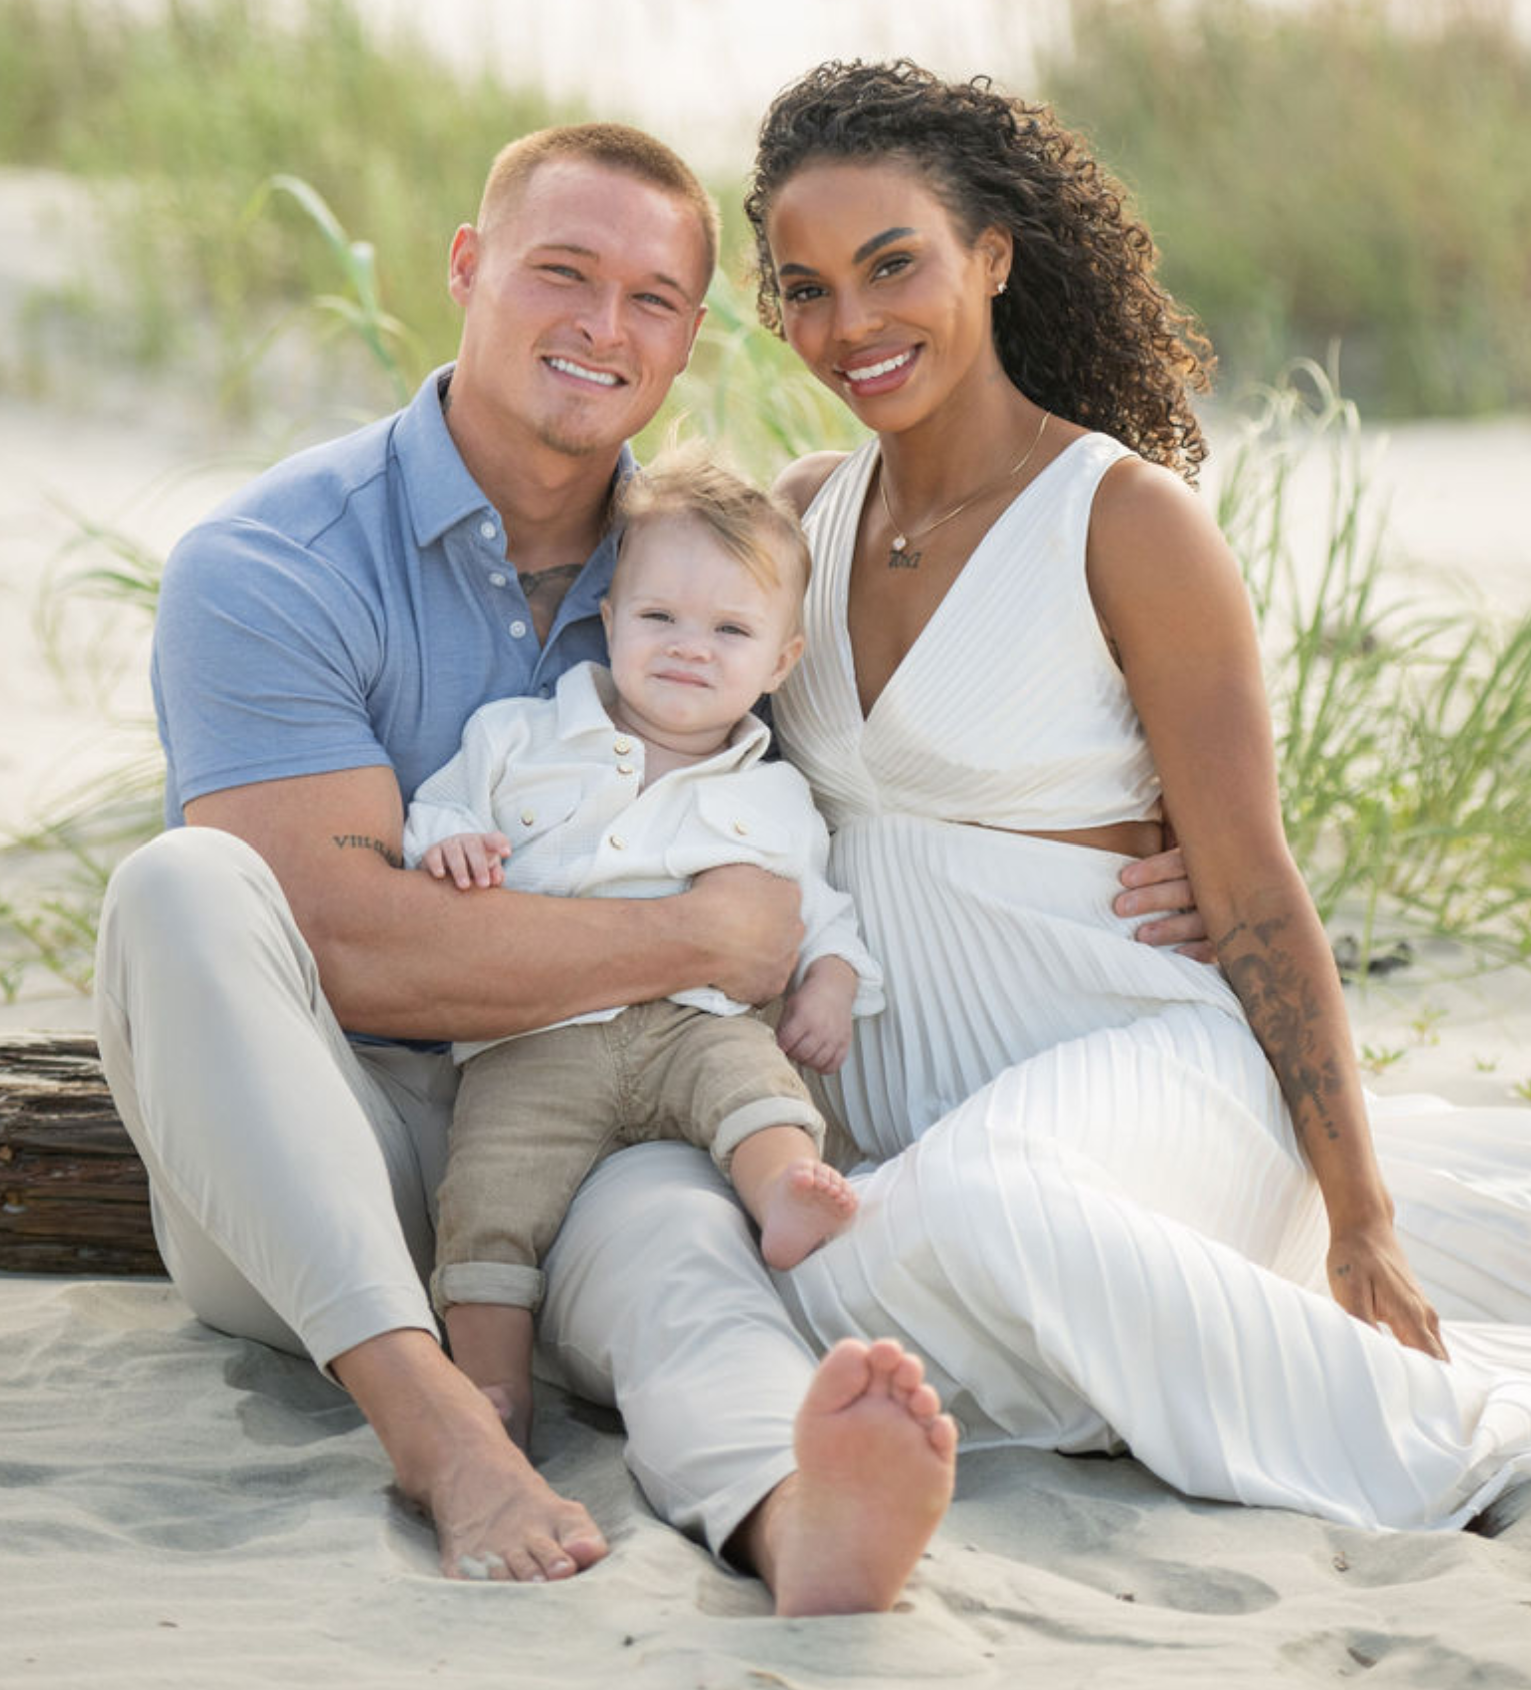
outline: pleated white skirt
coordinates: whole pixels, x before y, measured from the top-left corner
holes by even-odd
[[[1325,1215],[1264,1058],[1214,971],[1140,947],[1107,911],[1117,860],[1090,851],[902,816],[853,824],[836,835],[835,879],[857,898],[870,945],[888,969],[888,1012],[862,1025],[841,1086],[847,1124],[880,1164],[857,1176],[862,1207],[854,1227],[781,1280],[799,1322],[825,1346],[846,1335],[898,1335],[921,1353],[970,1444],[1005,1440],[1075,1452],[1126,1445],[1164,1480],[1191,1494],[1298,1509],[1363,1527],[1457,1527],[1531,1467],[1531,1134],[1527,1112],[1394,1108],[1377,1122],[1384,1166],[1398,1200],[1405,1244],[1443,1313],[1521,1325],[1449,1325],[1450,1366],[1408,1350],[1347,1316],[1324,1290]]]

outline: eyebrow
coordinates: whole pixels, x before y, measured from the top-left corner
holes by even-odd
[[[889,243],[915,235],[918,231],[911,227],[900,226],[887,229],[871,237],[855,250],[851,261],[857,265]],[[778,274],[784,276],[791,274],[811,275],[816,273],[810,266],[788,263],[779,267]]]
[[[533,251],[562,252],[599,262],[602,256],[598,251],[574,242],[562,241],[548,241],[537,244]],[[689,300],[691,295],[682,283],[663,272],[652,272],[649,279],[672,289],[684,299]]]

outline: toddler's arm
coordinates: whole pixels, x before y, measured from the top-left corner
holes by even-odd
[[[823,1074],[838,1071],[848,1053],[859,977],[855,968],[841,956],[825,954],[809,965],[800,983],[788,994],[777,1031],[778,1044],[790,1058]]]

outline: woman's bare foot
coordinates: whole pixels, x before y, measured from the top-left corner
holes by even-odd
[[[950,1503],[955,1471],[957,1428],[924,1378],[922,1363],[890,1339],[868,1344],[850,1338],[839,1343],[822,1361],[799,1411],[794,1441],[799,1468],[761,1507],[749,1538],[759,1570],[774,1591],[778,1614],[799,1616],[889,1610]]]
[[[761,1256],[772,1269],[790,1269],[850,1224],[858,1205],[856,1194],[844,1176],[828,1164],[818,1161],[798,1161],[781,1170],[760,1200],[757,1218],[761,1231]]]
[[[609,1552],[605,1539],[581,1504],[559,1497],[508,1438],[490,1399],[453,1365],[427,1333],[410,1329],[382,1334],[335,1359],[333,1369],[367,1415],[391,1459],[402,1491],[431,1515],[438,1537],[442,1570],[448,1577],[543,1582],[571,1577],[603,1558]]]

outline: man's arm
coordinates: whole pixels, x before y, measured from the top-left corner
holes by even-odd
[[[713,984],[738,1001],[762,1002],[783,991],[802,936],[797,885],[746,866],[712,871],[686,893],[655,900],[561,899],[495,889],[464,891],[402,866],[403,803],[393,770],[379,766],[237,786],[193,800],[184,807],[187,824],[220,828],[244,839],[269,863],[317,960],[326,997],[347,1029],[383,1035],[466,1040],[503,1036],[599,1008],[656,999],[684,989]]]

